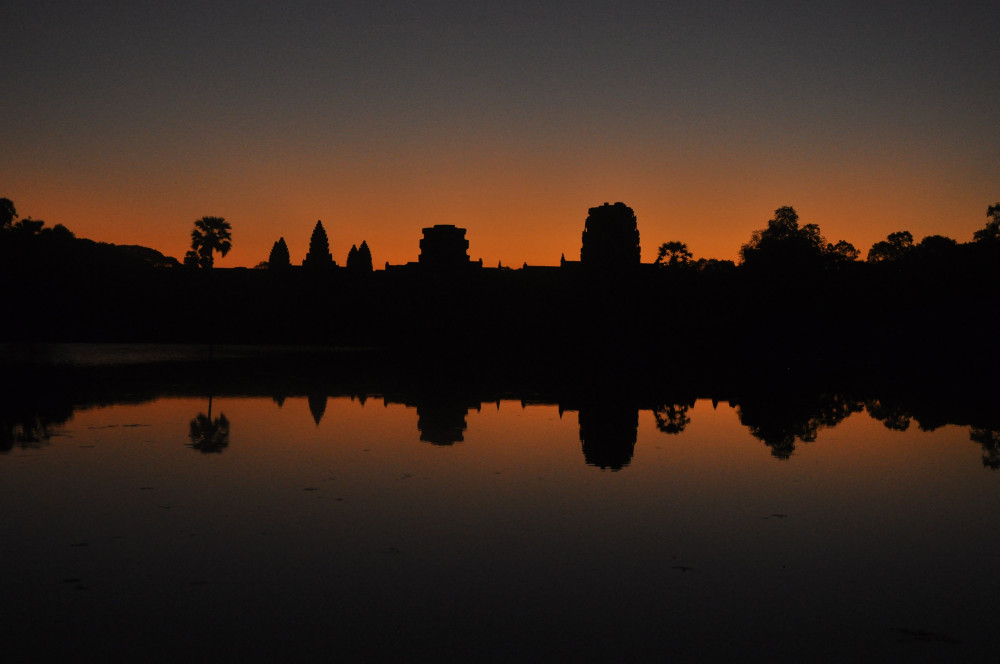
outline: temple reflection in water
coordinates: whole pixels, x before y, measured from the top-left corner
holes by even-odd
[[[949,381],[902,389],[898,383],[881,390],[866,386],[870,379],[835,392],[823,389],[822,379],[806,375],[796,383],[761,383],[753,390],[731,379],[661,385],[654,381],[626,380],[604,373],[557,373],[546,370],[526,374],[507,372],[499,365],[491,371],[466,372],[459,362],[393,369],[395,363],[380,363],[380,356],[361,353],[340,353],[298,356],[277,351],[217,350],[211,359],[185,359],[177,348],[143,350],[146,355],[164,354],[168,360],[136,365],[136,347],[124,347],[124,360],[85,363],[45,362],[45,357],[65,358],[80,351],[64,346],[47,355],[42,348],[37,354],[42,359],[14,367],[22,382],[0,402],[0,453],[48,445],[58,427],[72,418],[75,410],[99,404],[141,402],[169,396],[206,397],[208,415],[212,413],[212,395],[267,396],[280,406],[289,398],[305,396],[314,426],[321,427],[330,399],[381,400],[384,405],[399,404],[417,410],[415,439],[442,447],[465,441],[470,411],[480,411],[483,403],[511,401],[526,405],[556,405],[560,413],[577,412],[581,450],[586,464],[615,472],[629,466],[636,450],[640,411],[651,411],[658,431],[670,436],[683,433],[691,422],[690,406],[698,399],[711,399],[714,407],[723,401],[735,410],[740,423],[780,461],[794,457],[800,444],[815,441],[821,430],[833,428],[855,413],[865,412],[890,431],[905,431],[913,425],[929,431],[952,423],[969,428],[968,439],[981,447],[984,467],[995,469],[1000,465],[1000,422],[993,395],[975,389],[942,391],[932,389]],[[194,449],[220,451],[230,448],[228,421],[210,431],[201,424],[191,430]],[[456,241],[451,249],[452,257],[462,244]],[[102,358],[114,349],[101,348]],[[470,383],[473,373],[481,379]]]
[[[360,352],[296,358],[216,348],[211,360],[60,366],[21,363],[0,404],[0,465],[4,474],[2,618],[31,653],[20,661],[71,661],[81,650],[115,660],[124,635],[136,635],[128,654],[155,653],[163,661],[190,660],[260,659],[263,643],[268,660],[314,661],[336,651],[351,661],[478,660],[486,647],[504,662],[535,652],[545,661],[635,658],[687,661],[797,661],[805,653],[830,654],[830,661],[988,661],[998,650],[995,563],[981,552],[1000,547],[995,521],[1000,431],[995,395],[945,380],[926,386],[836,383],[804,376],[748,385],[731,374],[659,381],[604,370],[573,360],[558,370],[475,366],[476,358],[422,372]],[[719,616],[724,614],[726,639],[719,639]]]

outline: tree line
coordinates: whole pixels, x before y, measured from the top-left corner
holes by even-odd
[[[765,227],[754,231],[739,252],[739,264],[752,270],[766,267],[788,269],[834,269],[860,261],[861,252],[848,241],[827,242],[817,224],[799,225],[799,217],[793,206],[778,207]],[[611,266],[639,262],[639,233],[635,213],[622,203],[591,208],[582,237],[581,262]],[[954,254],[962,243],[942,235],[927,236],[917,244],[909,230],[893,232],[869,249],[866,259],[868,263],[892,263],[923,255],[942,259]],[[232,225],[222,217],[206,216],[195,221],[191,234],[191,248],[182,259],[185,267],[213,268],[215,254],[225,257],[232,247]],[[6,243],[40,236],[44,239],[70,241],[76,236],[62,224],[46,227],[45,222],[28,217],[20,219],[13,201],[0,197],[0,230]],[[667,268],[691,267],[708,268],[735,264],[714,259],[695,259],[685,242],[675,240],[659,244],[654,265]],[[322,221],[317,220],[302,265],[315,271],[336,267]],[[1000,206],[999,202],[987,207],[985,227],[974,232],[972,243],[987,246],[1000,245]],[[292,267],[290,252],[283,236],[273,243],[267,260],[257,264],[254,268],[280,270]],[[359,245],[352,245],[345,266],[354,271],[369,272],[374,270],[371,251],[365,240]]]
[[[543,361],[552,353],[646,364],[667,346],[677,349],[669,363],[674,372],[680,355],[715,365],[768,362],[767,358],[823,359],[847,366],[876,363],[895,373],[894,361],[980,363],[996,340],[989,321],[1000,304],[1000,203],[988,206],[987,224],[966,244],[935,236],[916,242],[902,230],[872,247],[867,261],[847,242],[826,241],[816,224],[801,225],[794,208],[784,207],[743,246],[739,262],[693,258],[683,241],[661,243],[657,262],[641,265],[635,212],[622,203],[594,208],[584,225],[581,261],[562,261],[562,267],[484,268],[477,262],[447,261],[436,267],[426,260],[393,269],[372,271],[367,243],[350,253],[346,270],[336,267],[322,223],[317,221],[304,265],[292,265],[282,238],[274,243],[267,269],[210,269],[233,242],[232,227],[221,217],[200,218],[192,227],[188,268],[152,249],[101,244],[76,237],[66,228],[19,217],[8,199],[0,235],[0,278],[6,287],[4,301],[13,322],[0,328],[3,340],[309,344],[392,347],[416,351],[515,352]]]
[[[740,247],[740,264],[752,269],[764,267],[807,268],[822,267],[832,269],[859,261],[861,253],[851,242],[842,239],[835,243],[827,242],[817,224],[799,225],[799,216],[793,207],[784,206],[777,209],[766,227],[752,232],[750,240]],[[890,263],[921,255],[941,258],[958,248],[960,244],[954,239],[940,235],[927,236],[915,245],[912,233],[906,230],[889,233],[886,239],[875,243],[868,252],[866,260],[870,263]],[[692,254],[685,243],[677,241],[660,244],[655,264],[665,267],[684,266],[694,262]],[[1000,246],[1000,202],[987,207],[987,222],[983,228],[974,232],[972,243],[991,246]]]

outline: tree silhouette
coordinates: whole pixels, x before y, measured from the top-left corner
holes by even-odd
[[[284,238],[280,237],[274,244],[270,253],[267,264],[269,269],[284,269],[290,267],[290,255]]]
[[[685,243],[677,241],[671,241],[660,245],[655,263],[659,265],[666,265],[687,264],[692,259],[693,255],[689,250]]]
[[[984,228],[975,232],[973,236],[975,242],[979,243],[994,242],[1000,242],[1000,202],[989,206],[987,212],[987,216],[988,220]]]
[[[912,250],[913,257],[927,265],[952,265],[958,254],[958,244],[956,240],[942,235],[932,235],[923,238]]]
[[[38,235],[43,229],[45,222],[42,220],[35,220],[29,216],[19,220],[11,224],[10,229],[16,236],[23,238],[29,238]]]
[[[794,269],[821,265],[826,252],[827,246],[818,225],[810,224],[800,227],[798,222],[799,217],[794,208],[789,206],[784,206],[775,210],[775,217],[768,222],[768,227],[753,232],[750,241],[741,247],[740,256],[743,263],[749,267],[763,266]]]
[[[76,237],[74,233],[64,225],[60,223],[56,223],[52,228],[43,230],[48,236],[59,241],[63,241],[72,240]]]
[[[889,234],[886,240],[875,243],[869,251],[867,257],[868,262],[891,262],[899,260],[909,253],[913,246],[913,235],[908,231],[900,231]]]
[[[598,207],[590,208],[582,236],[581,263],[589,267],[604,268],[622,268],[640,264],[641,254],[636,216],[632,208],[619,201],[613,205],[606,203]]]
[[[213,420],[212,415],[212,396],[209,397],[208,415],[200,413],[190,422],[189,431],[190,447],[199,451],[204,454],[220,453],[229,445],[230,424],[224,413]]]
[[[206,216],[195,222],[195,227],[191,234],[192,242],[191,246],[193,251],[197,253],[200,267],[212,269],[214,262],[213,253],[217,252],[224,257],[232,247],[231,236],[231,226],[224,218]],[[184,261],[187,263],[187,256]]]
[[[5,229],[12,225],[14,221],[19,217],[13,202],[7,198],[0,198],[0,230]]]
[[[334,266],[334,262],[330,251],[328,238],[321,221],[318,219],[311,236],[308,252],[302,264],[310,269],[322,269],[329,268]]]
[[[857,261],[860,256],[860,251],[852,244],[844,240],[840,240],[835,244],[826,244],[825,254],[835,262],[852,262]]]

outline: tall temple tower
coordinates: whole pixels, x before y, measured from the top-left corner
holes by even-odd
[[[420,241],[420,252],[418,260],[421,265],[433,268],[452,268],[465,266],[471,262],[468,254],[469,242],[466,238],[466,229],[447,224],[423,228],[423,237]]]

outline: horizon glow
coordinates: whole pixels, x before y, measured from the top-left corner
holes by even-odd
[[[643,261],[651,263],[661,242],[685,241],[696,258],[736,259],[740,247],[784,205],[796,207],[802,224],[817,223],[828,241],[848,240],[863,253],[892,232],[909,229],[915,240],[940,233],[965,243],[985,222],[985,209],[1000,198],[1000,70],[1000,46],[991,33],[996,11],[976,2],[928,2],[896,9],[849,2],[823,8],[727,2],[718,5],[599,2],[510,3],[494,8],[434,1],[417,7],[391,0],[376,3],[258,2],[208,8],[192,2],[135,2],[125,10],[60,1],[3,9],[11,37],[1,45],[8,97],[0,124],[0,195],[12,199],[21,215],[65,225],[79,236],[107,242],[145,245],[182,259],[195,219],[220,215],[233,225],[233,249],[218,266],[256,266],[284,236],[294,264],[302,261],[315,220],[324,221],[334,258],[342,266],[351,246],[368,241],[376,267],[416,260],[422,227],[448,222],[468,229],[469,255],[488,266],[553,265],[577,258],[588,208],[621,200],[638,215]]]

